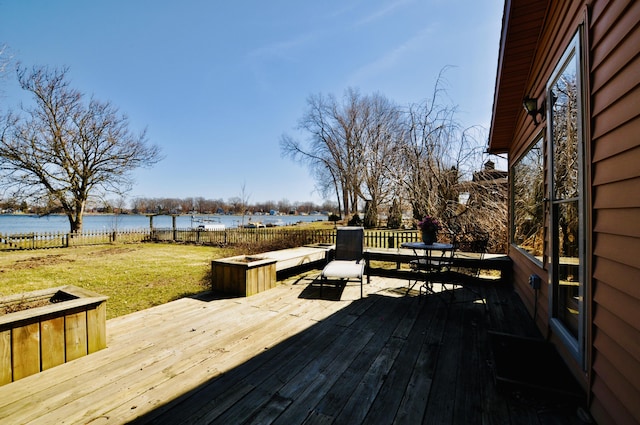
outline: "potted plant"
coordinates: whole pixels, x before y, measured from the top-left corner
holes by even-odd
[[[430,216],[426,216],[418,223],[418,227],[421,232],[422,240],[425,244],[430,245],[437,241],[437,233],[441,228],[440,224],[436,218]]]

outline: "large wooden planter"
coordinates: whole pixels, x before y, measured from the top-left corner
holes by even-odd
[[[106,297],[84,289],[70,285],[0,298],[0,306],[3,310],[7,307],[17,310],[16,306],[43,305],[0,315],[0,386],[97,351],[106,347]]]
[[[276,259],[272,259],[255,256],[243,256],[230,257],[212,261],[212,289],[227,294],[241,296],[249,296],[272,288],[276,286]]]

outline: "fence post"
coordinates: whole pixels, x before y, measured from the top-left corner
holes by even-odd
[[[172,234],[172,238],[175,243],[177,240],[176,220],[176,215],[172,215],[172,230],[173,230]]]

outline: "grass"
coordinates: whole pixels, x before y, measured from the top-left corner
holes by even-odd
[[[210,286],[210,260],[237,254],[233,249],[190,245],[144,243],[94,246],[30,251],[4,252],[0,258],[0,296],[9,295],[71,284],[108,296],[107,307],[107,318],[113,318],[208,290]]]

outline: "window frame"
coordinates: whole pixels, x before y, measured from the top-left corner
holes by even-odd
[[[546,109],[547,131],[547,156],[548,160],[546,165],[548,176],[547,196],[549,200],[549,218],[547,227],[548,237],[548,248],[547,265],[549,273],[548,289],[549,323],[551,328],[574,358],[584,367],[586,358],[586,321],[587,315],[585,298],[587,293],[587,284],[586,275],[588,257],[586,253],[586,240],[587,234],[585,200],[584,192],[585,188],[586,160],[585,154],[586,146],[586,135],[584,130],[585,96],[583,82],[587,72],[586,66],[582,51],[583,45],[582,24],[572,38],[547,81],[546,87],[547,103],[551,98],[551,91],[556,82],[575,59],[577,105],[577,129],[578,191],[577,197],[579,220],[579,282],[578,331],[575,337],[557,313],[558,303],[558,285],[553,283],[559,278],[555,263],[557,245],[555,241],[558,230],[553,228],[556,224],[556,208],[574,201],[572,198],[555,200],[554,170],[553,107],[549,104]]]

